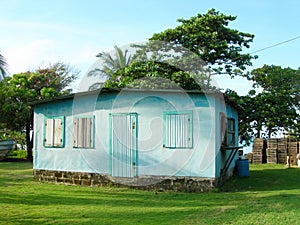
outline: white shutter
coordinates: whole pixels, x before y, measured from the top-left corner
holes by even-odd
[[[79,118],[73,118],[73,147],[78,147],[78,128]]]
[[[78,118],[77,135],[78,135],[77,138],[77,147],[82,147],[84,146],[83,142],[84,138],[84,131],[83,118]]]
[[[91,138],[92,134],[91,136],[92,121],[91,118],[85,118],[84,121],[84,147],[89,148],[91,147],[91,142],[92,142]]]
[[[190,114],[166,114],[165,117],[165,147],[170,148],[188,148],[192,146],[191,138],[191,121]]]
[[[53,146],[54,134],[54,120],[52,119],[46,119],[45,126],[45,138],[44,143],[45,143],[44,145],[48,147],[49,147]]]
[[[54,121],[54,143],[53,141],[54,146],[62,146],[63,142],[63,123],[62,119],[53,119]]]
[[[86,148],[91,148],[92,146],[92,118],[74,118],[73,121],[73,147]]]

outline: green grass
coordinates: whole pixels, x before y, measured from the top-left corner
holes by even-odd
[[[27,155],[27,151],[25,150],[12,150],[7,156],[6,158],[21,159],[26,159]]]
[[[251,165],[250,178],[239,178],[235,177],[228,182],[221,190],[208,193],[182,193],[160,192],[156,195],[152,192],[136,190],[125,188],[68,186],[36,182],[32,181],[32,163],[23,163],[0,162],[0,224],[125,224],[257,224],[299,224],[300,190],[300,169],[296,168],[285,169],[283,165]]]

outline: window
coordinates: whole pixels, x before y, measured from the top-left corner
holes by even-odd
[[[93,148],[93,129],[94,131],[93,124],[93,117],[75,117],[77,118],[73,118],[73,147],[76,148]]]
[[[231,118],[230,117],[227,121],[227,134],[226,132],[227,137],[226,139],[228,147],[229,146],[235,146],[235,120]]]
[[[164,140],[163,147],[168,148],[192,148],[192,112],[167,112],[165,113],[164,114]]]
[[[64,145],[64,117],[45,117],[44,139],[44,146],[47,147],[63,147]]]

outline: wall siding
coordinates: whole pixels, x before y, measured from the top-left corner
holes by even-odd
[[[97,97],[93,96],[86,96],[40,104],[35,106],[34,115],[35,128],[34,155],[34,170],[65,171],[91,173],[97,173],[111,175],[111,160],[110,143],[111,139],[109,130],[110,128],[110,122],[109,118],[111,113],[137,113],[137,133],[138,137],[137,144],[137,164],[138,176],[184,176],[208,178],[214,178],[219,176],[219,166],[215,164],[218,159],[218,164],[222,164],[218,149],[218,131],[216,121],[216,116],[220,111],[216,105],[216,98],[212,95],[189,94],[183,93],[149,92],[124,92],[120,93],[103,93]],[[163,134],[164,130],[163,113],[169,111],[191,111],[192,115],[193,133],[193,144],[192,148],[171,149],[163,147]],[[65,143],[64,148],[47,148],[43,146],[43,122],[45,116],[64,116],[65,120],[65,134],[64,132]],[[94,116],[94,147],[90,148],[73,148],[73,118],[81,116]],[[236,111],[228,111],[236,117]]]

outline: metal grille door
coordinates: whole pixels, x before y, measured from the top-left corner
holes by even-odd
[[[136,166],[136,154],[137,130],[136,123],[137,118],[136,114],[132,113],[130,114],[111,114],[111,170],[112,176],[121,177],[132,177],[137,175]]]

